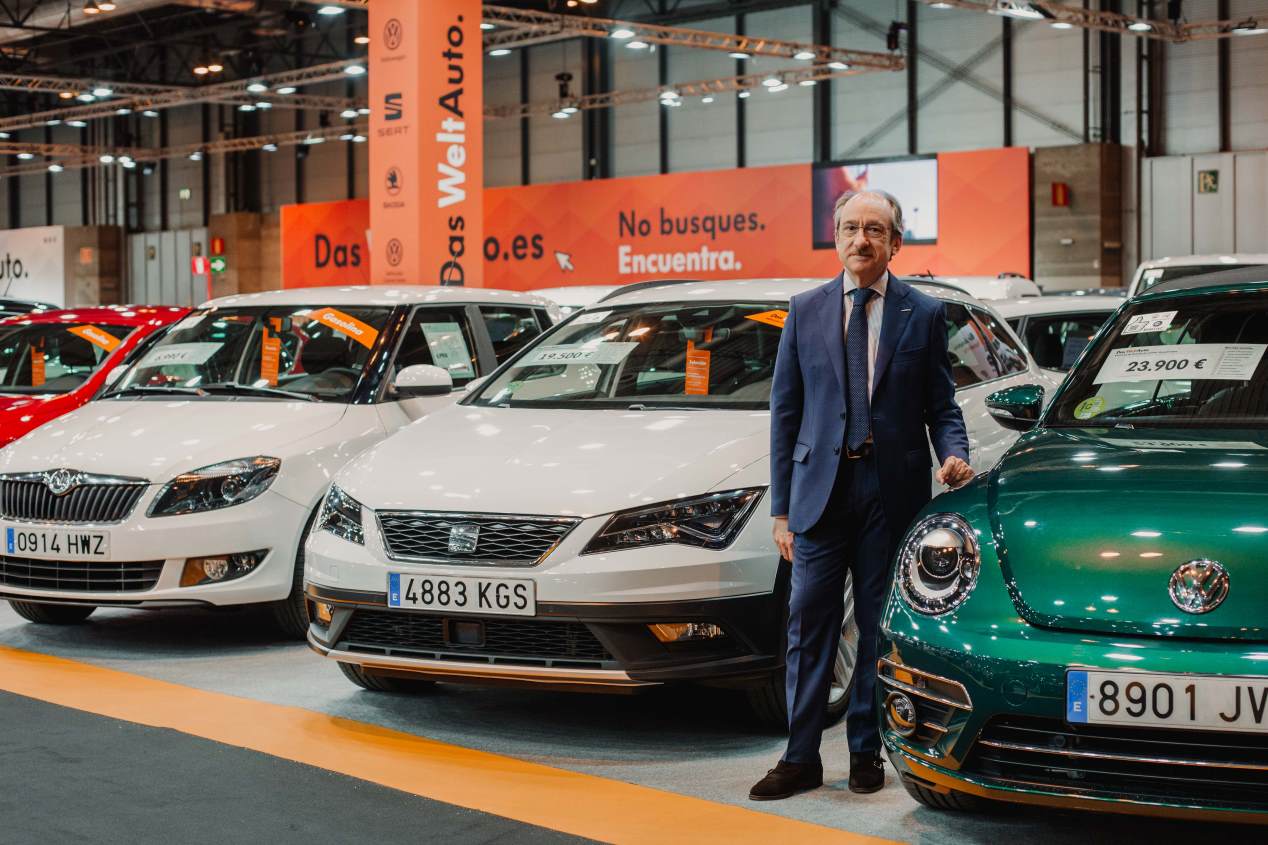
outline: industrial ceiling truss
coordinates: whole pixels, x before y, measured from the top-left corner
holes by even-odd
[[[1081,6],[1042,0],[922,0],[925,4],[938,9],[962,9],[992,14],[1024,21],[1045,21],[1055,28],[1070,29],[1079,28],[1087,30],[1124,34],[1178,43],[1268,33],[1268,19],[1260,19],[1187,21],[1180,17],[1168,20],[1134,16],[1105,10],[1086,9]]]

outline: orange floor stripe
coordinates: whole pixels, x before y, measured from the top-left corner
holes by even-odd
[[[336,772],[431,799],[583,837],[610,842],[696,842],[712,840],[734,843],[884,843],[888,841],[732,806],[460,747],[368,724],[301,709],[200,690],[54,656],[0,647],[0,689],[41,701],[130,722],[164,728]]]

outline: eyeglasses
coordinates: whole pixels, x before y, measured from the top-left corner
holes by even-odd
[[[861,229],[865,235],[870,240],[879,240],[885,237],[889,232],[889,227],[879,224],[870,224],[860,227],[859,225],[851,223],[843,223],[839,229],[839,234],[846,239],[851,239],[855,237]]]

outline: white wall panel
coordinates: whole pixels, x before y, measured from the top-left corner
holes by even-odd
[[[1166,94],[1164,140],[1167,154],[1216,152],[1219,148],[1217,43],[1214,39],[1180,44],[1165,45],[1164,82]],[[1190,20],[1212,20],[1217,18],[1217,0],[1189,0],[1184,5],[1185,16]]]
[[[1268,153],[1238,153],[1235,158],[1235,249],[1239,252],[1268,253]]]
[[[1143,255],[1142,259],[1193,253],[1192,224],[1192,159],[1178,156],[1150,159],[1146,161],[1151,186],[1150,197],[1151,207],[1149,216],[1151,252]]]
[[[1057,30],[1044,23],[1017,23],[1013,27],[1013,93],[1016,102],[1023,102],[1035,110],[1080,133],[1077,139],[1019,111],[1014,111],[1013,140],[1016,146],[1052,146],[1081,142],[1083,111],[1081,35],[1078,29]]]
[[[832,80],[833,113],[832,154],[833,159],[898,155],[907,153],[907,124],[905,113],[907,99],[907,76],[905,72],[878,71]],[[891,5],[868,0],[842,0],[832,15],[833,44],[844,48],[881,52],[886,50],[884,36],[873,33],[855,21],[855,16],[886,25],[893,12]],[[881,126],[896,115],[895,125],[882,131]]]
[[[1193,252],[1199,254],[1234,252],[1235,228],[1234,218],[1235,204],[1234,156],[1230,153],[1193,157],[1191,185],[1193,212]],[[1213,193],[1202,193],[1198,192],[1199,174],[1205,171],[1214,171],[1218,176],[1218,190]]]
[[[548,114],[530,117],[530,147],[532,154],[530,177],[533,183],[572,181],[582,178],[582,132],[583,122],[579,113],[567,119],[556,119]],[[559,89],[555,76],[562,71],[572,73],[571,90],[574,94],[580,94],[582,87],[582,46],[578,39],[531,47],[530,60],[529,102],[552,101],[558,99]],[[503,57],[504,61],[518,62],[513,54]]]
[[[1268,147],[1268,35],[1233,37],[1230,42],[1230,73],[1231,145],[1234,150],[1260,149]],[[1231,0],[1230,12],[1236,21],[1254,17],[1263,25],[1268,19],[1268,2],[1264,0]]]
[[[1003,105],[1000,99],[958,80],[920,107],[918,114],[918,152],[937,152],[1002,146],[1003,141]],[[1002,21],[995,16],[933,9],[922,4],[918,8],[918,45],[958,66],[972,59],[979,59],[967,72],[1002,93],[1003,54],[1002,47]],[[948,74],[922,58],[918,67],[918,89],[921,96],[937,87]]]
[[[485,186],[492,187],[518,185],[521,180],[521,121],[516,118],[484,121],[484,170]],[[520,51],[515,51],[505,57],[486,57],[483,67],[484,71],[483,93],[485,105],[490,107],[517,104],[520,100]],[[533,60],[533,51],[529,50],[529,62]]]
[[[668,124],[669,166],[670,171],[682,171],[730,168],[736,166],[736,95],[731,93],[715,95],[712,103],[703,103],[701,97],[684,98],[682,106],[668,109],[666,114]],[[736,61],[722,51],[679,49],[668,50],[668,81],[672,83],[692,82],[736,75]],[[726,33],[734,32],[734,17],[717,20],[692,23],[693,28]]]
[[[612,125],[613,145],[613,176],[628,176],[659,173],[659,109],[664,108],[655,102],[622,105],[613,109]],[[630,50],[624,44],[611,47],[613,90],[628,90],[654,88],[658,85],[658,61],[654,50]]]
[[[746,165],[753,166],[806,162],[813,159],[813,96],[810,88],[794,85],[778,93],[772,93],[763,86],[755,89],[746,102]],[[745,32],[782,40],[806,42],[812,41],[812,19],[809,6],[745,15]],[[798,67],[802,64],[790,59],[756,57],[745,62],[747,73],[766,73]]]

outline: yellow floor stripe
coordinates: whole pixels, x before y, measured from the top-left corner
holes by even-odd
[[[610,842],[726,841],[730,843],[887,843],[879,839],[732,806],[464,748],[368,724],[301,709],[200,690],[53,656],[0,647],[0,689],[46,702],[130,722],[164,728],[336,772],[431,799],[583,837]]]

